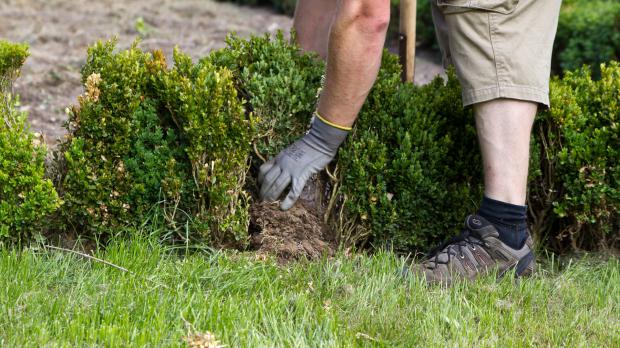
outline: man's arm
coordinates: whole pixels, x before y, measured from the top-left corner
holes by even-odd
[[[266,163],[261,167],[258,180],[261,187],[261,199],[270,201],[276,200],[290,183],[291,190],[280,208],[287,210],[295,203],[310,176],[322,170],[335,156],[340,145],[344,141],[375,81],[381,64],[381,56],[390,17],[390,0],[340,0],[330,32],[326,80],[311,129],[308,134],[280,153],[277,157]]]
[[[339,125],[352,126],[376,79],[381,63],[381,57],[386,37],[390,16],[390,0],[341,0],[339,5],[330,35],[327,65],[326,83],[322,94],[319,100],[318,112],[330,121]]]

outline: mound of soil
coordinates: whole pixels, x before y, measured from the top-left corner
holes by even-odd
[[[337,246],[334,234],[323,221],[324,208],[310,193],[317,190],[316,186],[312,181],[306,188],[300,200],[288,211],[281,211],[278,203],[256,203],[250,208],[251,220],[250,224],[251,246],[260,254],[266,254],[275,255],[281,263],[301,259],[315,260],[325,256],[329,257],[334,256]]]

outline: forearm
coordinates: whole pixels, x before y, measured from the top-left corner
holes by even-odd
[[[376,79],[381,63],[381,57],[389,21],[390,0],[382,0],[362,1],[358,0],[341,0],[337,14],[331,29],[327,65],[326,82],[318,106],[319,114],[332,123],[347,127],[352,126],[366,98]]]
[[[290,209],[299,197],[307,181],[312,175],[321,171],[332,161],[349,131],[348,127],[352,126],[376,78],[381,62],[381,53],[385,38],[389,20],[390,0],[340,0],[335,20],[331,30],[326,83],[319,101],[318,112],[320,116],[314,119],[310,131],[303,137],[282,151],[279,155],[262,165],[259,171],[258,181],[261,186],[260,195],[261,199],[268,201],[276,200],[287,187],[292,187],[281,205],[282,210]]]

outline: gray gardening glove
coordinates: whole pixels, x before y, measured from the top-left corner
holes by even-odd
[[[262,165],[259,172],[258,182],[261,186],[260,197],[263,201],[276,201],[287,187],[291,183],[291,190],[281,205],[281,210],[288,210],[293,206],[301,194],[304,187],[311,175],[320,172],[329,164],[336,155],[338,148],[346,138],[350,129],[329,124],[316,113],[310,130],[306,135],[284,150],[276,157]]]

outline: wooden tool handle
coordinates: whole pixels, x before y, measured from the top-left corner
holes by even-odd
[[[417,0],[401,0],[400,5],[400,48],[400,59],[403,70],[402,80],[410,83],[414,81],[416,47],[416,20]]]

